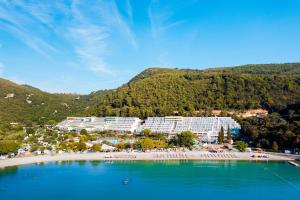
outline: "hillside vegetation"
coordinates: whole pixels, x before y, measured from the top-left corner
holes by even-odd
[[[188,70],[151,68],[144,71],[135,77],[128,83],[115,90],[107,91],[97,96],[97,100],[98,104],[89,108],[86,114],[101,116],[109,115],[130,116],[137,116],[141,117],[154,116],[174,115],[174,114],[195,116],[204,114],[209,115],[212,109],[228,110],[231,109],[242,110],[258,108],[263,108],[269,110],[270,112],[283,109],[288,105],[300,102],[300,63],[293,64],[246,65],[239,67],[221,68],[217,68],[205,70]]]
[[[35,88],[25,85],[19,85],[4,79],[0,79],[0,122],[17,122],[26,123],[37,122],[41,123],[46,122],[50,119],[58,120],[62,120],[67,116],[80,114],[84,110],[88,103],[86,96],[82,96],[67,94],[53,94],[47,93]]]
[[[67,116],[76,115],[88,115],[105,116],[109,115],[124,116],[136,116],[144,118],[148,116],[181,115],[191,116],[202,115],[210,115],[213,110],[243,110],[261,108],[269,110],[270,112],[285,109],[289,104],[299,103],[300,97],[300,63],[288,64],[249,65],[236,67],[216,68],[205,70],[186,70],[162,68],[150,68],[137,75],[129,82],[114,90],[97,91],[87,95],[63,94],[51,94],[29,86],[16,84],[7,80],[0,79],[0,122],[34,122],[43,123],[50,119],[61,120]],[[8,97],[9,94],[13,94],[13,97]]]

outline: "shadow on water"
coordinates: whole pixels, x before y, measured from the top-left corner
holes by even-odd
[[[12,167],[8,167],[1,169],[0,170],[0,179],[5,176],[7,176],[14,175],[18,173],[19,168],[18,166],[14,166]]]
[[[99,165],[103,162],[102,161],[94,160],[90,161],[89,161],[92,166],[95,167],[101,166]]]
[[[66,165],[72,165],[74,161],[70,160],[66,160],[68,161],[58,161],[54,162],[57,164]]]
[[[80,166],[82,166],[87,165],[85,164],[89,161],[83,160],[79,160],[74,162],[76,163]]]

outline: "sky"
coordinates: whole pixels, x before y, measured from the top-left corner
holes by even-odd
[[[58,92],[87,94],[93,91],[116,88],[127,82],[134,76],[149,67],[166,67],[200,69],[248,64],[300,62],[300,0],[294,0],[144,0],[42,0],[0,0],[0,77],[22,84],[27,84],[49,92]]]

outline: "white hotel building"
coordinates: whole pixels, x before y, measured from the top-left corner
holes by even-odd
[[[144,122],[138,118],[134,117],[69,117],[65,120],[57,125],[57,129],[64,131],[69,131],[74,130],[78,132],[83,129],[85,129],[89,132],[98,131],[110,130],[120,132],[132,132],[130,133],[140,132],[145,129],[149,129],[153,132],[160,132],[168,134],[175,134],[180,133],[184,131],[190,131],[200,136],[203,141],[213,142],[217,140],[219,131],[220,131],[222,126],[226,137],[228,126],[232,133],[233,134],[237,134],[241,127],[235,120],[230,117],[192,117],[170,116],[165,117],[148,117]]]
[[[145,123],[138,127],[138,132],[139,132],[145,129],[149,129],[153,132],[161,132],[171,134],[175,134],[180,133],[184,131],[190,131],[200,136],[204,141],[208,141],[212,142],[217,140],[221,127],[223,127],[226,137],[228,126],[232,133],[233,134],[237,134],[241,128],[239,124],[235,120],[230,117],[191,117],[171,116],[166,117],[148,117]]]
[[[69,131],[74,130],[78,132],[83,129],[86,129],[88,132],[99,131],[109,130],[123,132],[135,132],[141,123],[142,122],[139,118],[133,117],[68,117],[67,119],[57,125],[57,129],[64,131]]]

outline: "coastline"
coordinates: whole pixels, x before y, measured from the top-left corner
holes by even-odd
[[[230,153],[212,153],[201,151],[193,151],[191,152],[132,152],[128,153],[126,152],[92,153],[69,153],[50,155],[45,155],[25,157],[10,158],[5,160],[0,160],[0,169],[3,168],[22,165],[38,163],[56,162],[63,161],[80,161],[84,160],[89,161],[97,160],[102,161],[100,160],[108,161],[106,160],[117,161],[152,161],[175,160],[192,160],[217,161],[221,161],[226,160],[231,161],[289,161],[294,160],[287,157],[269,154],[263,154],[268,156],[268,158],[258,157],[250,157],[253,155],[263,155],[258,153],[244,153],[240,152]]]

